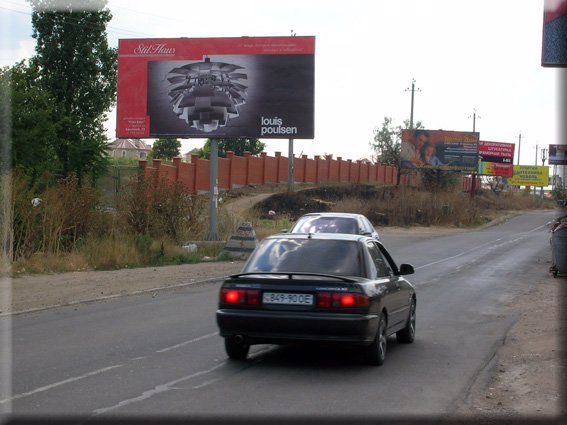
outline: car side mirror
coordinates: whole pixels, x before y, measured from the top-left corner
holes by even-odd
[[[399,270],[400,275],[408,275],[416,273],[412,265],[408,264],[401,264]]]

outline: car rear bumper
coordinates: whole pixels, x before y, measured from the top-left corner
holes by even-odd
[[[232,310],[221,309],[216,312],[217,323],[222,337],[229,337],[240,335],[250,344],[267,343],[280,343],[304,341],[321,342],[335,342],[364,345],[373,341],[376,335],[378,323],[378,316],[374,314],[320,314],[297,312],[299,313],[286,313],[266,311]]]

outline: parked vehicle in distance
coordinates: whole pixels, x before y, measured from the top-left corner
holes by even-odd
[[[379,240],[379,235],[372,224],[364,214],[351,213],[331,212],[321,212],[319,213],[310,213],[300,216],[288,233],[338,233],[357,234],[369,236]]]
[[[228,277],[221,285],[216,319],[229,359],[245,360],[252,344],[282,344],[300,342],[346,344],[360,347],[366,363],[380,366],[385,360],[388,336],[395,334],[399,343],[412,343],[415,337],[416,313],[416,293],[414,287],[403,277],[415,272],[410,264],[402,264],[398,267],[382,243],[371,237],[361,235],[316,233],[308,234],[282,233],[265,237],[251,254],[240,273]]]

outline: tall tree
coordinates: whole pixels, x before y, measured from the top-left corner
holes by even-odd
[[[108,112],[115,99],[117,75],[117,50],[108,46],[106,28],[112,17],[105,0],[91,0],[87,2],[75,0],[29,0],[33,8],[32,15],[33,36],[36,40],[36,54],[32,59],[32,65],[37,66],[39,73],[39,83],[49,92],[53,106],[53,119],[57,126],[57,136],[53,144],[59,163],[59,172],[63,177],[75,172],[80,181],[87,173],[95,176],[103,170],[107,162],[106,147],[107,140],[104,127]]]
[[[218,138],[217,141],[218,153],[219,157],[226,157],[226,153],[230,151],[234,152],[237,156],[243,156],[245,152],[249,152],[255,156],[264,151],[266,144],[255,138]],[[200,156],[205,158],[209,156],[211,145],[211,139],[207,139],[203,147],[200,152]]]
[[[169,137],[160,138],[155,141],[152,147],[151,156],[152,158],[161,159],[165,159],[170,160],[175,157],[180,155],[181,143],[178,139]]]
[[[11,67],[0,71],[0,79],[4,80],[9,79],[11,89],[9,99],[11,99],[11,120],[12,124],[11,133],[12,148],[11,157],[11,166],[21,168],[32,179],[32,183],[47,170],[53,172],[57,160],[52,144],[56,137],[56,127],[52,119],[53,108],[48,92],[36,83],[38,76],[38,68],[27,64],[23,61]]]

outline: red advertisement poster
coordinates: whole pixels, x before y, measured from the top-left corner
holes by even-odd
[[[513,174],[513,163],[515,148],[515,144],[511,143],[505,143],[486,141],[480,141],[479,144],[480,170],[479,170],[482,175],[511,177]]]
[[[117,138],[144,138],[166,136],[193,138],[233,137],[314,139],[314,63],[315,37],[260,37],[177,39],[119,39],[118,59]]]

